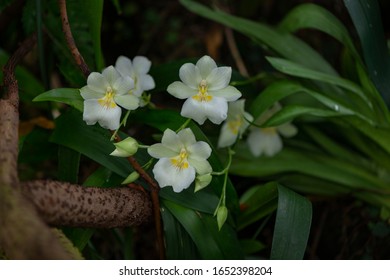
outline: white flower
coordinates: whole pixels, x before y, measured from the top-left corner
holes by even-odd
[[[143,56],[138,56],[134,57],[133,62],[128,58],[124,56],[119,56],[116,62],[115,67],[120,74],[125,77],[127,76],[131,77],[134,81],[135,87],[129,93],[134,95],[139,98],[140,106],[144,106],[146,104],[142,98],[142,93],[148,90],[155,88],[155,84],[154,80],[151,75],[147,74],[149,72],[151,65],[151,61],[147,58]]]
[[[251,127],[251,131],[249,135],[247,141],[249,148],[253,155],[257,157],[263,154],[270,157],[276,155],[283,147],[283,143],[279,133],[285,137],[290,137],[294,136],[297,132],[297,128],[293,125],[289,123],[284,124],[276,127],[267,127],[263,128],[255,127]],[[275,113],[281,109],[281,107],[277,102],[272,108],[267,111],[257,119],[255,123],[259,125],[263,123],[268,119]]]
[[[177,81],[168,86],[167,91],[172,95],[180,99],[187,99],[184,103],[181,112],[182,116],[193,119],[201,125],[207,119],[216,124],[220,124],[227,117],[228,101],[234,101],[241,97],[241,93],[236,88],[229,85],[232,71],[230,67],[218,67],[213,59],[208,56],[203,56],[196,64],[188,63],[182,65],[179,71],[181,82]]]
[[[108,68],[104,69],[102,73],[93,72],[88,76],[87,85],[80,89],[81,96],[84,98],[84,105],[83,120],[89,125],[93,125],[97,122],[104,128],[112,130],[119,129],[121,113],[121,108],[117,105],[119,105],[128,110],[132,110],[138,108],[138,99],[126,93],[134,87],[134,82],[132,78],[128,77],[123,77],[117,72],[113,66],[109,66]]]
[[[245,104],[245,100],[239,100],[234,102],[230,102],[228,106],[228,114],[226,120],[222,126],[221,131],[218,142],[218,147],[221,148],[230,146],[234,144],[237,139],[241,136],[248,127],[253,120],[253,117],[248,113],[244,111]]]
[[[211,154],[211,148],[206,142],[200,141],[197,142],[191,129],[187,128],[182,130],[177,134],[173,131],[168,129],[164,132],[161,143],[155,144],[148,148],[148,153],[153,157],[159,159],[153,169],[154,176],[161,187],[172,186],[175,192],[180,192],[184,189],[188,188],[195,179],[196,174],[201,175],[211,173],[212,168],[207,159]]]

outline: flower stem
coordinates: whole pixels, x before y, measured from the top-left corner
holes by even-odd
[[[228,154],[229,156],[227,165],[226,166],[222,171],[218,172],[213,172],[212,175],[224,175],[224,180],[221,195],[219,202],[214,213],[214,217],[216,215],[219,208],[226,205],[226,190],[229,170],[232,162],[232,156],[233,156],[235,152],[230,148],[229,147]]]
[[[176,131],[176,133],[177,133],[187,127],[191,120],[189,117]]]

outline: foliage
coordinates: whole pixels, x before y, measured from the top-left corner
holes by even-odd
[[[116,132],[123,139],[131,135],[141,144],[149,145],[159,142],[166,128],[177,132],[184,127],[190,128],[198,141],[203,141],[211,147],[211,154],[208,160],[214,172],[210,185],[194,193],[195,183],[178,194],[169,187],[161,189],[159,193],[167,259],[237,259],[258,258],[264,253],[266,246],[260,235],[266,224],[274,222],[272,241],[267,251],[269,259],[304,259],[312,222],[312,206],[309,198],[316,196],[333,198],[349,196],[379,208],[383,222],[390,219],[390,149],[389,78],[389,57],[381,28],[375,28],[375,32],[366,33],[363,29],[372,24],[378,26],[376,1],[370,0],[368,9],[359,2],[345,1],[360,37],[364,60],[347,29],[331,12],[316,4],[302,4],[291,10],[277,26],[273,26],[232,15],[219,9],[213,9],[193,0],[180,0],[181,5],[193,13],[226,26],[251,39],[258,49],[263,49],[268,67],[253,78],[244,77],[234,71],[232,84],[240,90],[254,120],[264,115],[277,103],[283,104],[282,108],[261,123],[251,122],[251,127],[272,128],[292,122],[298,127],[298,135],[288,139],[283,138],[284,148],[273,157],[252,155],[245,140],[246,132],[231,148],[217,149],[219,125],[208,123],[201,125],[180,115],[174,100],[168,109],[163,99],[173,100],[166,90],[168,86],[179,79],[179,66],[196,61],[190,58],[153,65],[150,73],[157,84],[149,97],[153,103],[128,113],[122,120],[123,129]],[[58,151],[58,156],[47,155],[48,159],[57,161],[56,178],[75,183],[80,179],[84,185],[103,187],[119,186],[134,170],[125,158],[109,156],[115,148],[110,132],[97,125],[88,125],[83,121],[84,101],[79,91],[87,82],[75,65],[66,45],[58,18],[58,7],[50,1],[39,7],[31,0],[24,5],[22,21],[25,33],[45,30],[50,44],[39,41],[37,50],[50,55],[39,58],[41,79],[37,79],[24,68],[18,68],[17,77],[20,85],[22,101],[31,106],[45,106],[42,111],[54,118],[55,129],[44,130],[38,154],[43,150],[48,140]],[[92,71],[100,72],[105,67],[101,43],[101,30],[103,18],[103,1],[69,1],[68,12],[76,44]],[[309,29],[323,32],[335,39],[343,49],[343,61],[346,72],[341,73],[316,50],[293,33],[303,29]],[[105,257],[96,248],[99,232],[93,229],[66,229],[62,230],[78,249],[91,258]],[[118,230],[109,231],[124,249],[121,257],[136,257],[132,248],[136,243],[134,236],[140,228],[129,232]],[[154,161],[146,150],[140,149],[134,156],[151,177]],[[57,88],[47,87],[50,72],[61,73],[64,86]],[[38,128],[33,128],[31,133],[20,139],[21,164],[28,147],[24,145]],[[1,49],[0,62],[5,63],[7,56]],[[150,186],[138,178],[138,182],[148,191]],[[381,52],[374,52],[371,42],[375,42]],[[119,1],[113,1],[117,11],[122,10]],[[85,166],[100,166],[94,171],[88,171]],[[258,94],[258,80],[265,86]]]

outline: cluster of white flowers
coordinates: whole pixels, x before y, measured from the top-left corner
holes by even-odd
[[[180,81],[174,82],[168,86],[167,91],[172,95],[180,99],[186,99],[181,110],[181,115],[191,119],[202,125],[208,119],[213,123],[218,125],[223,122],[218,142],[218,148],[230,147],[242,137],[246,129],[250,130],[247,141],[250,150],[254,156],[273,156],[282,149],[282,142],[279,133],[287,137],[295,135],[297,131],[295,127],[289,123],[276,127],[259,128],[263,123],[282,107],[278,104],[263,114],[253,123],[254,118],[245,111],[245,100],[238,100],[242,94],[234,87],[229,85],[232,72],[231,67],[218,67],[214,60],[208,56],[202,56],[196,64],[188,63],[182,65],[179,71]],[[114,66],[104,69],[102,73],[92,72],[88,78],[87,85],[80,90],[84,101],[84,110],[83,119],[91,126],[97,122],[103,127],[112,130],[119,129],[122,108],[132,110],[145,105],[142,96],[145,91],[153,89],[155,85],[153,78],[148,74],[152,63],[145,57],[139,56],[132,60],[120,55]],[[171,186],[175,192],[180,192],[189,187],[195,180],[195,191],[205,187],[212,181],[212,168],[208,161],[212,151],[208,143],[201,141],[197,141],[191,129],[185,128],[177,132],[167,128],[164,132],[161,142],[148,147],[148,154],[158,160],[153,169],[154,176],[161,187]],[[129,156],[135,153],[139,146],[135,139],[129,138],[116,144],[116,148],[112,155],[119,156]]]
[[[84,99],[84,105],[83,120],[89,125],[93,125],[97,122],[104,128],[115,130],[119,128],[122,111],[121,107],[128,110],[133,110],[142,105],[142,96],[143,92],[154,88],[155,84],[153,78],[148,73],[152,64],[146,57],[140,56],[135,57],[132,62],[127,57],[121,56],[116,61],[115,67],[111,66],[104,69],[102,73],[92,72],[87,79],[87,85],[80,89],[81,95]]]

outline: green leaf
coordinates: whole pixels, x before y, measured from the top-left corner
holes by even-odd
[[[167,200],[162,200],[162,204],[164,208],[169,210],[172,214],[180,223],[192,239],[192,241],[196,244],[199,254],[202,259],[243,259],[243,253],[235,232],[227,223],[219,231],[218,229],[217,220],[211,215],[189,209]]]
[[[309,28],[319,30],[333,37],[345,45],[351,52],[355,58],[361,62],[361,59],[356,49],[350,36],[348,31],[341,21],[326,9],[318,5],[314,4],[303,4],[298,6],[291,10],[279,25],[280,30],[290,32],[294,32],[300,29]]]
[[[284,174],[294,172],[319,178],[347,186],[353,190],[363,191],[364,190],[376,192],[379,190],[386,190],[387,185],[383,180],[379,179],[375,173],[366,169],[341,160],[332,156],[325,155],[314,150],[294,149],[286,147],[279,153],[273,157],[262,157],[254,158],[247,149],[247,147],[239,146],[234,160],[230,169],[231,173],[243,176],[258,177],[263,177]]]
[[[336,111],[333,111],[315,108],[298,105],[288,105],[283,107],[280,111],[277,112],[265,122],[262,126],[267,127],[273,127],[278,126],[291,121],[300,116],[304,115],[308,115],[327,118],[328,117],[338,117],[342,115],[342,114]]]
[[[282,80],[273,83],[264,89],[256,98],[251,104],[250,111],[254,118],[255,119],[263,114],[266,110],[270,108],[277,102],[293,94],[298,93],[302,91],[302,86],[297,83],[287,80]]]
[[[253,254],[258,252],[266,248],[266,246],[261,242],[257,240],[251,239],[244,239],[239,241],[242,247],[245,254]]]
[[[101,29],[103,12],[103,8],[104,0],[86,0],[77,2],[80,6],[80,11],[81,13],[80,18],[84,19],[88,25],[90,34],[92,41],[93,51],[95,58],[95,66],[97,71],[103,70],[104,65],[103,56],[101,48]]]
[[[58,148],[58,178],[60,181],[64,181],[72,183],[77,183],[78,181],[78,176],[80,160],[80,153],[61,145]]]
[[[280,185],[278,185],[278,192],[279,195],[277,212],[271,252],[271,259],[278,260],[296,260],[303,259],[310,231],[312,215],[312,207],[309,200],[286,188]]]
[[[67,104],[73,107],[82,113],[83,109],[83,101],[84,101],[81,95],[80,94],[80,90],[78,89],[66,88],[56,88],[58,89],[53,89],[42,93],[33,99],[34,102],[46,101],[59,102]]]
[[[166,251],[166,255],[167,259],[176,260],[190,260],[199,259],[199,254],[197,250],[196,246],[189,235],[183,227],[167,208],[162,208],[161,215],[162,216],[165,235]]]
[[[238,229],[240,230],[258,221],[271,213],[276,210],[277,204],[277,185],[274,181],[265,185],[255,186],[249,189],[244,193],[240,199],[240,207],[241,209],[240,214],[238,217]]]
[[[390,105],[390,84],[389,80],[390,74],[390,56],[388,51],[387,44],[384,34],[379,6],[377,0],[357,0],[359,1],[344,0],[345,6],[346,6],[354,24],[359,36],[369,74],[377,88],[388,105]]]
[[[280,55],[293,61],[301,64],[309,68],[333,75],[337,75],[336,71],[332,68],[329,63],[308,45],[304,42],[296,37],[288,33],[279,31],[264,24],[233,16],[222,11],[218,10],[214,11],[205,6],[190,0],[180,0],[181,4],[185,6],[189,10],[199,15],[222,24],[240,32],[256,41],[266,45]]]
[[[83,120],[80,112],[74,110],[70,110],[56,119],[56,128],[51,136],[50,141],[70,148],[82,154],[99,163],[124,178],[126,178],[133,170],[125,158],[115,157],[109,155],[115,148],[113,144],[110,140],[111,136],[109,132],[97,125],[93,126],[87,126]]]
[[[283,73],[297,77],[310,79],[327,83],[339,86],[354,93],[366,102],[370,102],[360,87],[349,80],[341,78],[337,76],[328,74],[318,71],[313,70],[301,65],[285,59],[271,57],[267,57],[267,59],[275,69],[279,70]],[[368,103],[367,105],[372,109],[372,104]]]

